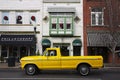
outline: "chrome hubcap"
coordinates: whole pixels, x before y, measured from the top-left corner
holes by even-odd
[[[34,72],[34,68],[33,67],[29,67],[28,70],[30,73]]]
[[[84,67],[82,68],[81,69],[81,73],[85,74],[88,73],[88,69]]]

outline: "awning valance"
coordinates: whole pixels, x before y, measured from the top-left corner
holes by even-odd
[[[87,46],[97,46],[101,47],[99,46],[104,47],[102,46],[106,47],[111,44],[112,44],[115,39],[117,43],[117,46],[120,46],[120,33],[116,33],[112,35],[110,32],[88,32],[87,41]],[[115,36],[116,36],[116,37],[115,38]]]
[[[75,12],[76,11],[75,8],[71,8],[63,7],[57,7],[53,8],[48,8],[48,12]]]
[[[42,45],[51,45],[51,43],[49,39],[43,39],[42,41]]]
[[[80,39],[75,39],[73,42],[73,46],[82,46],[82,43]]]

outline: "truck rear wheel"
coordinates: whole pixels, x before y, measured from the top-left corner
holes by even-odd
[[[90,71],[90,67],[88,65],[84,64],[80,65],[78,67],[78,72],[83,76],[84,76],[88,75]]]
[[[28,75],[34,75],[36,72],[36,66],[34,65],[27,65],[25,68],[25,73]]]

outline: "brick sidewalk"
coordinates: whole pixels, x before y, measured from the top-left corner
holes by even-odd
[[[0,63],[0,68],[16,68],[20,68],[20,63],[15,63],[15,66],[9,67],[8,67],[8,63]]]
[[[120,68],[120,62],[119,64],[115,63],[117,64],[108,63],[104,63],[104,67],[115,67]]]

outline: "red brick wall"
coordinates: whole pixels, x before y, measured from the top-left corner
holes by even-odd
[[[90,30],[94,31],[98,31],[96,30],[101,31],[106,31],[110,29],[108,29],[109,21],[109,16],[110,18],[108,11],[108,9],[105,2],[104,1],[106,0],[83,0],[83,13],[84,19],[83,17],[84,21],[83,19],[84,24],[83,22],[84,26],[84,29],[83,27],[84,30],[83,29],[84,32],[84,55],[88,55],[87,46],[87,31],[92,31]],[[91,16],[90,12],[91,14],[90,9],[92,7],[100,7],[104,8],[104,26],[100,27],[102,26],[96,26],[92,27],[90,26],[91,22],[90,19],[91,21]],[[120,5],[120,0],[112,0],[113,9],[114,13],[113,16],[115,13],[119,13],[119,14],[115,15],[118,17],[114,18],[113,17],[113,21],[116,22],[115,20],[118,18],[119,19],[120,19]],[[108,62],[113,62],[111,61],[112,59],[112,54],[109,54],[109,57]],[[116,60],[115,61],[120,63],[120,59],[116,54]],[[120,31],[120,27],[119,26],[116,30]],[[117,20],[119,21],[120,24],[120,20]],[[118,9],[117,7],[119,5]],[[119,12],[115,12],[118,11],[119,11]],[[117,8],[118,10],[116,10]]]

